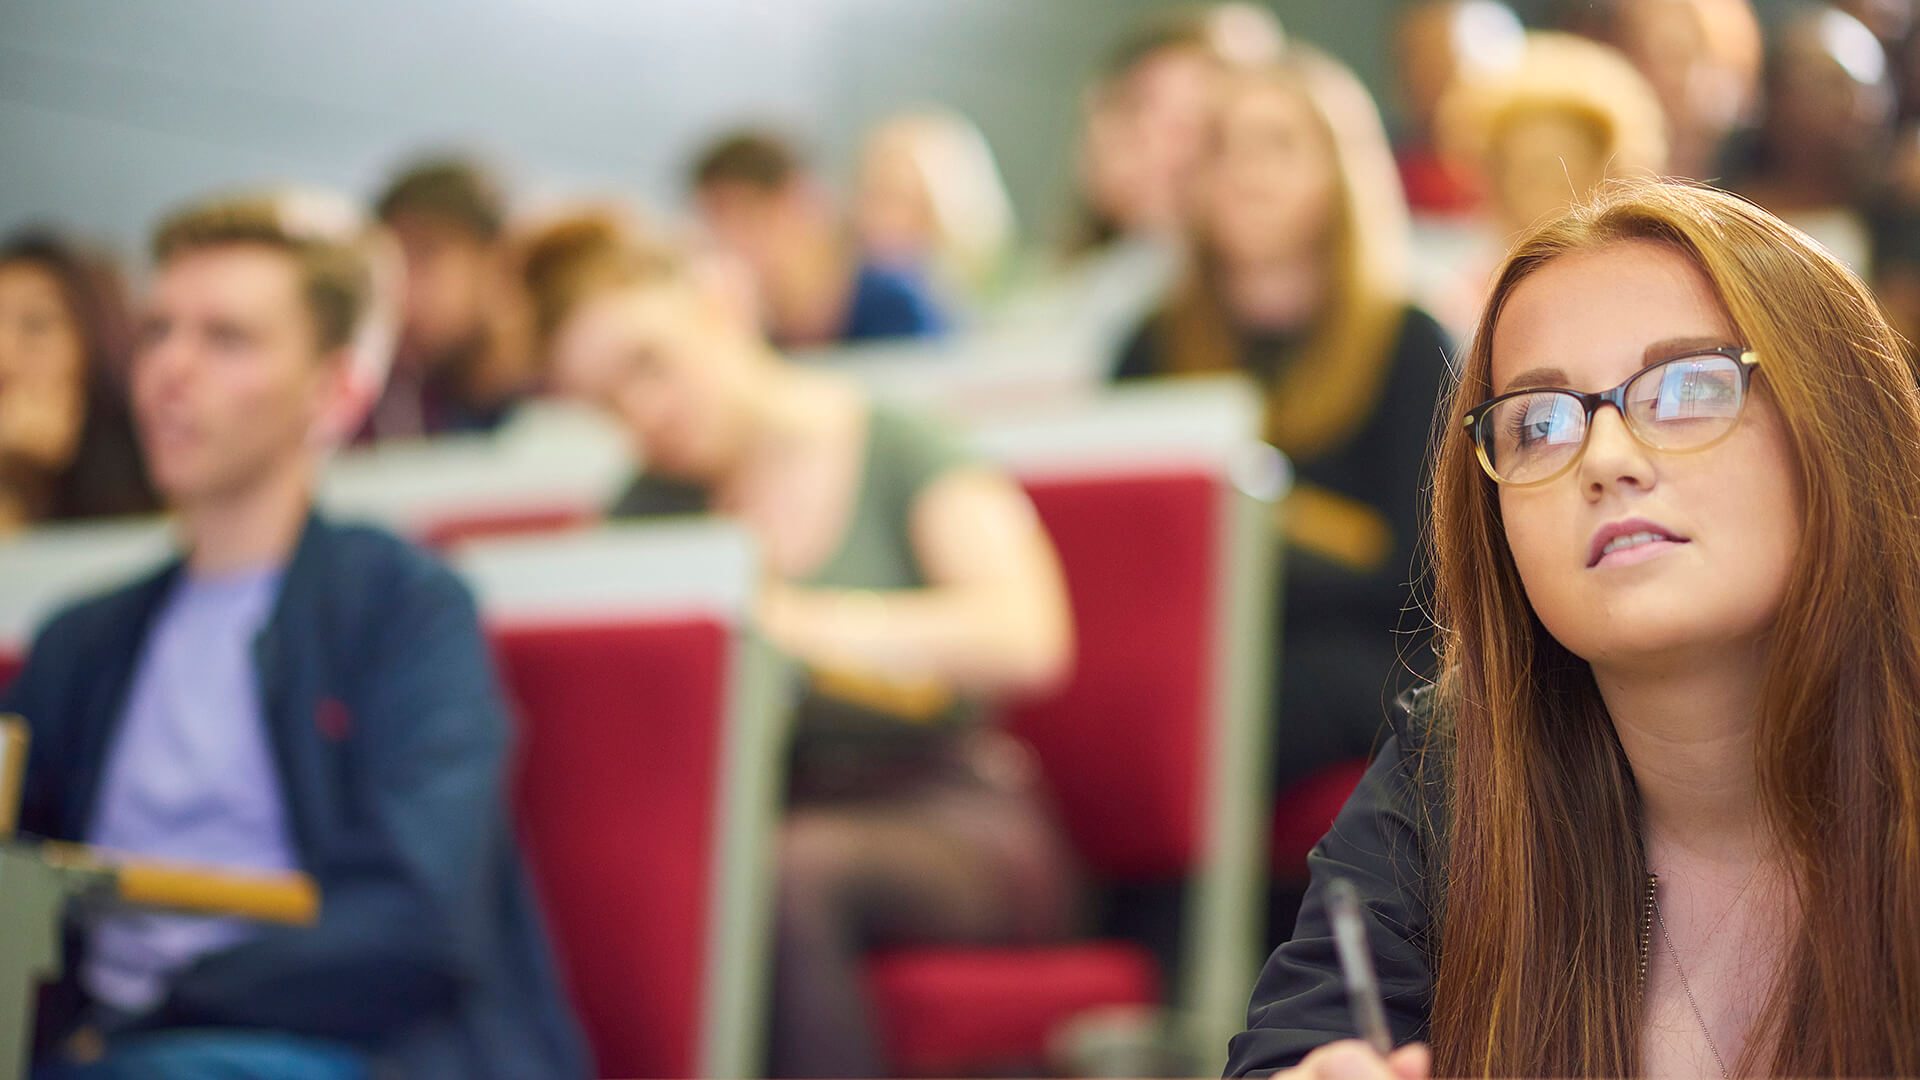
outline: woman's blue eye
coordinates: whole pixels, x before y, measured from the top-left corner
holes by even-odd
[[[1671,364],[1660,376],[1652,404],[1653,419],[1663,421],[1724,417],[1739,403],[1738,373],[1694,363]]]
[[[1512,418],[1508,437],[1520,447],[1528,447],[1544,442],[1559,441],[1554,438],[1557,430],[1565,423],[1561,402],[1552,399],[1530,401],[1524,408],[1511,410]]]

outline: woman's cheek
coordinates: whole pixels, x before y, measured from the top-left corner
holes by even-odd
[[[1512,489],[1503,489],[1501,496],[1502,513],[1509,550],[1519,574],[1529,603],[1543,623],[1557,637],[1574,628],[1566,625],[1562,616],[1576,617],[1578,606],[1567,594],[1576,583],[1568,578],[1569,562],[1564,555],[1571,541],[1566,527],[1555,523],[1573,520],[1572,514],[1558,514],[1534,492],[1509,493]]]

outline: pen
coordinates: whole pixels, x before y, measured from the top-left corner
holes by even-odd
[[[1356,1032],[1377,1052],[1385,1057],[1392,1049],[1392,1039],[1388,1026],[1362,919],[1359,894],[1352,881],[1337,877],[1328,885],[1327,905]]]

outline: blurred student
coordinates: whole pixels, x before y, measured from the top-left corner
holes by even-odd
[[[159,508],[134,436],[125,398],[125,375],[131,340],[131,320],[123,282],[111,262],[51,232],[28,231],[0,241],[0,538],[40,522],[155,512]]]
[[[1143,316],[1161,302],[1180,271],[1192,185],[1220,81],[1233,70],[1271,62],[1284,46],[1284,31],[1268,7],[1243,2],[1184,4],[1159,13],[1139,25],[1107,60],[1082,97],[1083,120],[1073,210],[1056,275],[1010,308],[1034,327],[1064,327],[1084,337],[1072,350],[1096,358],[1108,357],[1128,339]]]
[[[1078,219],[1068,240],[1069,255],[1084,255],[1129,238],[1175,238],[1182,231],[1193,178],[1204,148],[1208,120],[1222,75],[1229,70],[1268,63],[1279,54],[1285,35],[1269,10],[1246,3],[1195,3],[1173,8],[1145,22],[1108,58],[1083,101],[1084,129],[1079,161]]]
[[[1509,69],[1457,82],[1440,105],[1447,152],[1479,169],[1487,178],[1489,224],[1501,243],[1586,197],[1605,179],[1664,173],[1667,157],[1664,115],[1650,85],[1619,51],[1569,34],[1536,31],[1527,36],[1521,61]]]
[[[1871,270],[1872,237],[1864,209],[1873,201],[1885,172],[1896,107],[1894,84],[1883,48],[1870,30],[1848,14],[1822,4],[1799,8],[1778,30],[1767,57],[1763,119],[1755,156],[1731,182],[1734,189],[1815,238],[1859,274]]]
[[[768,336],[781,348],[815,347],[880,339],[930,337],[945,333],[948,321],[921,269],[905,270],[866,259],[845,234],[828,191],[791,145],[771,133],[742,130],[719,139],[700,154],[692,171],[693,192],[702,220],[718,243],[751,269]]]
[[[1650,84],[1617,49],[1558,31],[1528,33],[1521,60],[1510,68],[1456,81],[1440,104],[1439,125],[1443,153],[1484,178],[1487,194],[1480,250],[1456,262],[1452,278],[1434,297],[1435,308],[1449,328],[1464,334],[1479,311],[1492,275],[1512,239],[1534,224],[1558,214],[1584,198],[1606,179],[1664,174],[1667,161],[1664,114]]]
[[[1070,661],[1070,619],[1056,555],[1019,487],[913,417],[873,403],[851,380],[784,362],[741,306],[677,254],[638,243],[604,218],[583,216],[553,224],[528,243],[525,273],[552,382],[563,391],[598,403],[630,429],[648,470],[614,510],[623,516],[719,512],[744,522],[761,544],[768,582],[758,604],[758,623],[772,643],[804,665],[809,681],[796,724],[788,786],[790,801],[780,839],[771,1071],[778,1076],[877,1076],[884,1068],[862,986],[865,949],[896,943],[1032,942],[1067,932],[1073,897],[1070,854],[1042,802],[1029,750],[985,724],[978,702],[1047,687],[1062,678]]]
[[[1448,339],[1432,318],[1410,303],[1406,287],[1408,215],[1379,114],[1359,81],[1336,61],[1304,46],[1290,46],[1281,62],[1236,76],[1226,84],[1198,182],[1190,271],[1165,305],[1142,325],[1120,359],[1118,379],[1244,371],[1267,393],[1267,437],[1294,460],[1297,480],[1284,511],[1290,558],[1284,577],[1284,669],[1279,678],[1279,783],[1333,760],[1365,755],[1379,726],[1380,707],[1403,647],[1417,666],[1419,648],[1395,635],[1408,605],[1421,477],[1431,419],[1446,378]]]
[[[1401,123],[1395,145],[1395,155],[1410,208],[1416,214],[1465,215],[1477,209],[1483,196],[1480,177],[1441,153],[1435,137],[1435,114],[1443,94],[1457,79],[1472,79],[1517,65],[1524,50],[1525,29],[1510,7],[1498,0],[1423,0],[1403,8],[1396,20],[1394,42],[1398,65]]]
[[[1743,200],[1699,186],[1622,182],[1524,238],[1501,271],[1439,431],[1431,532],[1444,660],[1437,685],[1415,697],[1311,861],[1313,881],[1293,939],[1271,956],[1253,996],[1249,1030],[1232,1041],[1228,1073],[1298,1080],[1412,1080],[1432,1076],[1854,1077],[1911,1075],[1920,1069],[1920,789],[1914,689],[1920,685],[1920,489],[1911,480],[1920,416],[1913,371],[1863,283],[1803,235]],[[1395,1052],[1385,1060],[1358,1041],[1329,925],[1326,889],[1338,877],[1358,890]]]
[[[514,308],[503,302],[504,270],[497,252],[508,209],[499,182],[475,162],[451,158],[419,162],[395,178],[376,203],[377,215],[399,243],[404,259],[400,331],[388,385],[363,426],[362,438],[403,438],[493,430],[528,394],[531,375],[525,344],[508,317]]]
[[[470,596],[450,572],[420,552],[372,528],[335,525],[311,509],[319,453],[355,427],[378,388],[383,356],[362,332],[373,279],[357,214],[343,202],[285,195],[209,200],[167,218],[154,236],[155,275],[132,364],[133,409],[155,483],[177,516],[185,556],[134,583],[66,609],[42,629],[0,708],[26,717],[34,734],[21,811],[23,831],[142,857],[255,871],[306,871],[323,896],[316,926],[268,929],[228,919],[106,912],[76,925],[66,978],[44,1013],[40,1080],[238,1076],[333,1078],[579,1077],[585,1070],[511,840],[502,798],[508,725]]]
[[[1649,83],[1665,114],[1670,174],[1708,182],[1723,180],[1731,141],[1749,126],[1758,97],[1762,57],[1762,32],[1749,0],[1603,0],[1597,4],[1569,5],[1566,28],[1619,49]]]
[[[939,292],[976,308],[1003,286],[1016,236],[1012,208],[991,149],[980,130],[963,115],[948,109],[929,108],[898,114],[871,130],[861,150],[853,209],[855,235],[863,253],[872,262],[933,283]]]

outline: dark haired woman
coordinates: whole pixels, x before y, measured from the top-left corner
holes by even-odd
[[[0,245],[0,537],[42,521],[154,512],[158,505],[141,461],[120,384],[130,345],[130,320],[122,281],[109,263],[50,233],[17,234]]]

